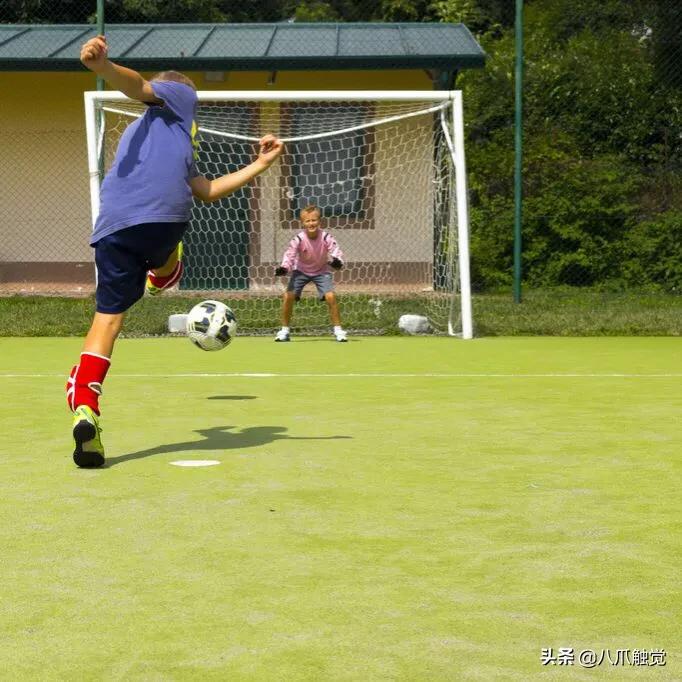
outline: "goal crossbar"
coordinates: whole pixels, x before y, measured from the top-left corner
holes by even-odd
[[[448,103],[443,103],[438,105],[408,113],[374,119],[357,125],[316,134],[291,137],[281,137],[281,141],[285,143],[320,139],[352,132],[376,126],[444,110]],[[198,132],[226,138],[253,142],[257,142],[261,138],[218,130],[199,125]],[[141,112],[130,111],[103,104],[102,110],[134,118],[138,118],[142,116]],[[444,125],[444,133],[450,138]]]
[[[351,90],[345,91],[326,91],[322,90],[310,91],[210,91],[197,91],[198,100],[225,101],[263,101],[267,102],[294,101],[308,102],[315,101],[327,101],[331,102],[348,101],[429,101],[440,102],[452,99],[457,91],[406,91],[402,90],[360,91]],[[126,95],[118,91],[86,91],[84,95],[86,100],[91,99],[99,101],[118,101],[127,99]]]

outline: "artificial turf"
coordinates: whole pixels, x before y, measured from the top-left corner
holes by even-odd
[[[63,384],[82,344],[78,338],[0,339],[0,412],[2,416],[0,526],[2,600],[0,669],[3,679],[162,680],[526,680],[540,675],[558,679],[679,679],[680,450],[682,442],[682,341],[672,338],[490,338],[465,342],[444,338],[353,338],[345,345],[328,338],[296,338],[288,345],[244,336],[219,353],[202,353],[183,339],[122,339],[117,346],[101,403],[107,466],[91,472],[74,467]],[[607,660],[595,669],[541,663],[541,649],[605,650],[666,650],[666,666],[612,665]],[[217,459],[216,467],[180,468],[171,461]]]

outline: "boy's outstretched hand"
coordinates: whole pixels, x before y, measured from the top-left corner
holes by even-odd
[[[89,40],[82,46],[80,54],[80,60],[90,70],[97,72],[102,69],[107,61],[108,47],[107,48],[106,36],[99,35]]]
[[[268,167],[280,156],[284,148],[284,144],[272,134],[268,134],[261,138],[259,142],[259,154],[258,159]]]

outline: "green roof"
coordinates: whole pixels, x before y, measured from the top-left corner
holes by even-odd
[[[259,24],[113,24],[106,27],[110,58],[124,65],[141,70],[168,68],[191,70],[316,70],[355,69],[430,69],[451,71],[484,67],[485,53],[464,24],[428,23],[263,23]],[[97,33],[94,25],[30,25],[0,24],[0,71],[76,71],[84,68],[79,61],[80,45]]]

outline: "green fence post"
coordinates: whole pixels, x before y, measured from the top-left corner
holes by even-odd
[[[523,0],[516,0],[515,41],[516,62],[515,67],[515,177],[514,186],[515,190],[514,237],[514,302],[521,303],[522,251],[522,127],[523,119],[522,114],[523,94]]]
[[[99,35],[104,35],[105,29],[104,4],[104,0],[97,0],[97,30]],[[96,88],[99,91],[105,90],[104,89],[105,84],[103,79],[99,76],[97,76],[96,83],[97,83]]]

